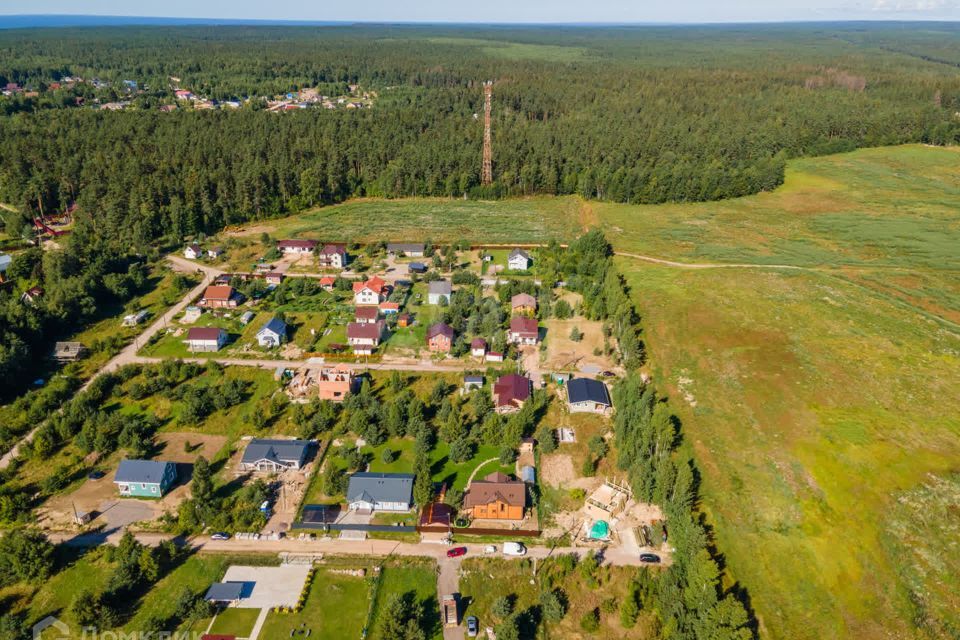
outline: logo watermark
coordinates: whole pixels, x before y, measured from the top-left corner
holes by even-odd
[[[114,631],[108,630],[102,631],[92,626],[83,627],[79,636],[73,636],[69,625],[52,615],[46,617],[32,627],[32,640],[201,640],[205,634],[196,631],[186,632],[146,630]]]

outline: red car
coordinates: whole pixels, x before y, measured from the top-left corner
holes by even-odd
[[[456,547],[448,550],[447,553],[447,557],[451,558],[463,556],[467,553],[467,547]]]

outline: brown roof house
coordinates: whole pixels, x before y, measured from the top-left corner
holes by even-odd
[[[371,355],[379,345],[384,333],[385,327],[385,323],[381,320],[371,324],[365,324],[354,322],[347,325],[347,336],[348,342],[353,348],[354,353],[360,355]]]
[[[378,307],[372,306],[360,306],[355,308],[355,322],[362,324],[372,324],[377,322],[380,318],[380,313]]]
[[[516,374],[509,374],[500,377],[493,386],[493,398],[496,410],[500,413],[507,413],[519,410],[531,395],[531,381],[527,377]]]
[[[316,248],[319,243],[314,240],[304,240],[288,239],[277,242],[277,249],[285,254],[301,254],[312,253]]]
[[[513,314],[521,314],[532,315],[536,313],[537,307],[537,301],[535,297],[526,293],[519,293],[511,297],[511,309]]]
[[[207,287],[200,302],[201,306],[212,308],[237,308],[239,301],[239,296],[235,290],[230,286],[226,285],[212,285]]]
[[[346,266],[348,262],[348,255],[344,244],[331,243],[325,245],[317,252],[318,262],[321,267],[338,268],[342,268]]]
[[[472,519],[523,520],[526,501],[526,488],[524,482],[512,479],[499,471],[486,476],[483,480],[474,481],[469,484],[463,503],[464,509],[470,513]]]
[[[227,333],[223,329],[215,327],[195,327],[189,329],[185,342],[190,352],[215,352],[224,346],[227,340]]]
[[[427,344],[431,352],[440,353],[449,353],[451,349],[454,335],[454,330],[448,325],[444,323],[436,323],[429,328],[426,335]]]
[[[525,345],[536,345],[539,341],[539,334],[538,323],[536,319],[528,317],[519,316],[511,319],[510,326],[507,333],[507,341],[512,344]]]
[[[487,352],[487,342],[482,338],[478,337],[471,340],[471,356],[483,359]]]
[[[356,282],[353,284],[354,298],[355,305],[378,305],[386,299],[388,291],[387,283],[381,278],[375,276],[364,282]]]

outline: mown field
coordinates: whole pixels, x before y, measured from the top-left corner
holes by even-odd
[[[954,606],[944,571],[957,563],[957,548],[942,543],[951,529],[946,500],[925,497],[960,461],[960,330],[957,326],[960,254],[960,152],[912,146],[871,150],[792,163],[785,187],[772,193],[721,203],[654,207],[592,206],[617,250],[686,262],[733,262],[802,265],[804,270],[731,268],[683,269],[622,257],[616,261],[628,279],[644,321],[652,373],[671,390],[689,447],[694,449],[703,478],[703,503],[734,579],[747,588],[764,638],[923,637],[916,626],[942,630],[944,614]],[[908,523],[924,500],[940,506],[923,513],[931,520],[915,531]],[[920,531],[934,531],[941,539],[928,541]]]

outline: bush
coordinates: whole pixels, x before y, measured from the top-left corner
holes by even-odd
[[[599,628],[599,609],[594,609],[589,611],[582,616],[580,620],[580,628],[587,632],[596,632]]]

